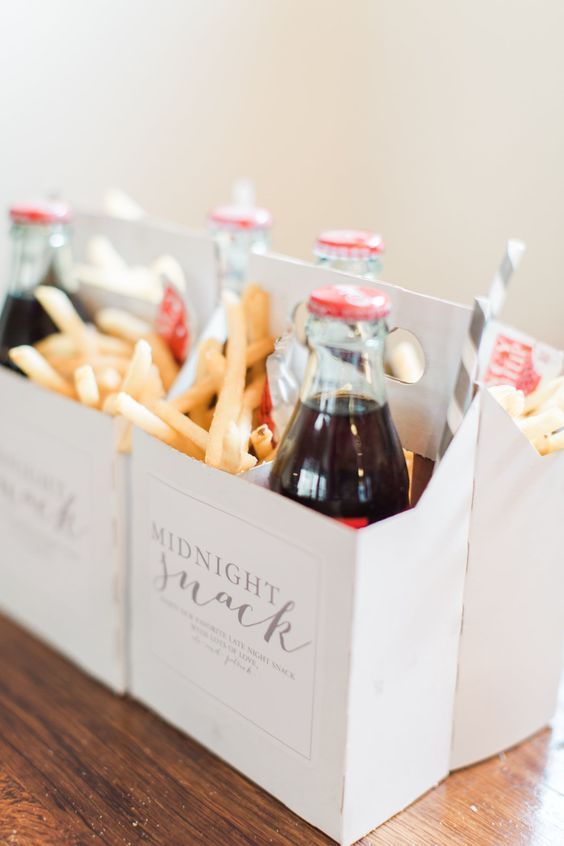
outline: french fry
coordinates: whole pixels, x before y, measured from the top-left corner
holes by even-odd
[[[551,395],[548,399],[547,399],[536,409],[538,413],[554,408],[559,408],[564,411],[564,385],[561,384]]]
[[[45,388],[58,392],[68,397],[74,397],[74,391],[68,382],[59,375],[49,363],[34,347],[26,345],[22,345],[13,348],[9,351],[9,355],[14,364],[33,381]]]
[[[199,406],[209,403],[218,389],[221,381],[215,377],[210,376],[205,378],[199,383],[193,385],[181,394],[170,401],[175,408],[184,413],[188,413]]]
[[[519,417],[523,415],[525,406],[525,397],[522,391],[508,385],[497,385],[489,388],[489,392],[511,417]]]
[[[547,454],[564,449],[564,431],[560,431],[552,434],[547,438],[547,442],[544,446],[545,451],[541,454]]]
[[[35,344],[35,348],[46,358],[55,360],[75,358],[81,353],[81,349],[70,335],[59,332],[48,336]],[[132,346],[129,342],[99,332],[89,327],[85,327],[89,335],[89,351],[103,354],[130,357],[132,353]]]
[[[251,367],[260,360],[265,358],[273,352],[274,348],[274,339],[271,337],[266,337],[252,343],[247,347],[246,362],[246,367]]]
[[[148,337],[153,331],[151,326],[144,321],[122,310],[113,308],[105,308],[98,312],[95,319],[98,327],[106,334],[112,336],[134,343],[140,339]]]
[[[200,383],[209,386],[211,383],[217,387],[210,395],[207,391],[202,396],[202,401],[190,409],[190,415],[193,421],[205,426],[209,429],[213,415],[209,416],[210,404],[214,396],[220,388],[223,382],[226,366],[225,358],[219,348],[208,348],[208,350],[205,355],[206,361],[206,371],[207,375],[203,377]],[[212,379],[213,383],[205,380]]]
[[[165,390],[160,375],[159,371],[154,362],[151,366],[148,378],[142,391],[140,398],[143,403],[148,404],[149,402],[161,399],[165,396]]]
[[[121,391],[136,400],[140,398],[147,387],[152,365],[152,357],[151,348],[145,339],[141,339],[136,342],[135,348],[121,387]],[[129,424],[123,428],[118,441],[118,452],[131,452],[132,428]],[[116,401],[113,407],[117,412],[120,403]],[[109,413],[112,413],[110,405]]]
[[[211,420],[213,417],[213,409],[211,409],[205,404],[192,409],[189,413],[189,416],[192,421],[201,427],[208,431],[211,424]]]
[[[256,465],[258,461],[256,457],[250,454],[244,446],[240,427],[231,420],[224,441],[224,447],[222,457],[222,469],[235,475],[236,474],[247,471]]]
[[[220,350],[212,348],[208,350],[206,358],[207,358],[207,369],[208,375],[217,378],[220,384],[224,377],[226,370],[226,358]]]
[[[261,404],[266,378],[265,374],[263,372],[251,382],[246,388],[243,397],[243,406],[252,410],[256,408]]]
[[[176,434],[174,430],[144,406],[126,393],[121,392],[117,395],[116,402],[116,411],[132,423],[152,435],[165,442],[172,444],[175,440]]]
[[[110,355],[130,357],[133,351],[133,344],[129,341],[99,332],[95,330],[95,345],[98,353],[104,355]]]
[[[109,239],[104,236],[93,236],[89,241],[87,245],[87,252],[88,260],[94,265],[107,271],[111,271],[122,274],[127,272],[128,267],[124,259],[117,251]]]
[[[66,293],[62,290],[53,286],[41,285],[34,292],[35,297],[59,329],[73,340],[78,349],[91,351],[93,337],[79,315]]]
[[[257,463],[256,457],[251,455],[247,453],[244,457],[242,462],[237,472],[242,473],[247,471],[253,468]]]
[[[219,340],[213,337],[203,340],[199,346],[195,377],[195,383],[200,382],[209,375],[209,366],[208,357],[210,353],[221,355],[222,346]],[[211,422],[209,416],[209,400],[198,407],[193,408],[190,412],[190,416],[193,421],[207,430]]]
[[[127,420],[123,419],[122,422],[124,424],[119,436],[117,448],[119,453],[130,453],[132,447],[133,425]]]
[[[564,448],[564,376],[540,383],[536,390],[527,396],[512,386],[504,385],[490,387],[489,391],[514,419],[516,424],[540,455],[544,456]]]
[[[241,443],[240,448],[240,460],[243,460],[244,454],[248,452],[253,420],[253,408],[245,403],[245,399],[243,399],[243,403],[237,424]]]
[[[403,450],[404,458],[405,458],[409,481],[409,499],[411,502],[411,496],[413,476],[414,456],[414,452],[404,449]]]
[[[119,394],[118,392],[107,394],[102,406],[102,411],[107,414],[111,416],[116,416],[118,413],[118,406],[117,402]]]
[[[199,382],[208,375],[209,366],[208,359],[210,353],[213,355],[217,354],[222,355],[222,343],[216,338],[210,337],[202,341],[198,350],[198,358],[196,368],[195,381]]]
[[[557,430],[564,426],[564,411],[557,409],[551,409],[536,415],[518,419],[515,421],[525,436],[532,442],[541,437],[550,435]]]
[[[177,432],[191,441],[203,451],[207,448],[209,440],[209,433],[190,419],[174,408],[170,402],[159,400],[150,404],[150,409],[162,420]]]
[[[235,422],[231,421],[225,434],[223,442],[223,450],[221,460],[221,468],[235,475],[239,470],[242,459],[242,440],[240,430]]]
[[[214,408],[210,408],[205,411],[202,417],[202,423],[203,427],[208,431],[211,426],[215,409]]]
[[[176,431],[143,405],[125,393],[118,393],[116,404],[117,412],[139,428],[151,435],[181,451],[193,457],[197,457],[202,453],[192,446],[186,439],[179,436]]]
[[[251,343],[261,340],[270,335],[269,326],[269,320],[270,298],[268,293],[255,284],[248,284],[244,290],[242,300],[247,326],[247,334],[248,342]],[[265,366],[264,359],[255,363],[252,367],[252,373],[253,377],[258,376],[265,371]]]
[[[110,367],[114,368],[123,377],[127,371],[130,362],[129,358],[119,356],[90,355],[92,356],[78,355],[70,359],[56,359],[52,358],[50,362],[55,369],[64,377],[72,377],[76,368],[81,366],[85,363],[89,363],[93,368],[95,372]]]
[[[153,358],[159,370],[164,387],[168,391],[178,375],[179,367],[166,342],[157,333],[151,333],[146,336],[146,341],[150,344]]]
[[[140,339],[136,344],[133,355],[121,386],[121,391],[136,399],[140,397],[150,373],[152,362],[152,354],[150,345],[146,340]]]
[[[75,387],[79,400],[85,405],[95,408],[99,406],[100,400],[100,395],[95,375],[91,365],[87,364],[76,369],[74,375]]]
[[[76,356],[78,352],[76,344],[70,336],[60,332],[49,335],[35,344],[35,349],[43,355],[47,360],[63,358],[71,358]]]
[[[151,269],[159,276],[163,276],[167,281],[171,282],[179,291],[186,292],[186,281],[184,272],[177,260],[173,257],[165,254],[156,259],[153,263]]]
[[[219,389],[221,384],[221,379],[214,376],[208,376],[199,383],[193,385],[181,394],[176,397],[171,401],[177,409],[185,413],[204,403],[208,403]],[[262,358],[267,356],[273,351],[274,347],[273,339],[269,337],[256,342],[248,346],[246,354],[246,368],[250,367]]]
[[[272,450],[273,433],[265,423],[253,430],[250,437],[252,446],[257,457],[260,461],[264,461]]]
[[[270,335],[269,324],[270,298],[268,293],[257,285],[252,283],[247,285],[243,293],[242,300],[246,321],[248,342],[252,343]]]
[[[230,424],[238,419],[242,405],[243,394],[245,385],[246,367],[246,329],[244,312],[241,303],[234,298],[225,298],[229,341],[227,348],[225,376],[219,393],[216,407],[209,434],[209,440],[205,455],[206,463],[214,467],[221,467],[221,463],[225,437],[228,431]]]
[[[525,397],[525,405],[524,410],[525,414],[529,414],[539,409],[564,383],[564,377],[559,377],[554,379],[542,381],[536,389]]]
[[[122,382],[122,377],[119,371],[114,367],[110,365],[104,365],[98,369],[97,375],[97,379],[100,391],[107,394],[117,392]]]

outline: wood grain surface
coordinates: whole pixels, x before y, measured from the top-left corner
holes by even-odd
[[[0,844],[8,846],[65,846],[149,844],[156,846],[242,846],[247,844],[282,846],[320,846],[333,842],[304,822],[242,776],[134,702],[114,696],[10,622],[0,616]],[[508,753],[454,775],[407,810],[359,842],[366,846],[560,846],[564,845],[564,704],[551,731],[547,729]]]

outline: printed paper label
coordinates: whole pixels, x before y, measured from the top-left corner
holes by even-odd
[[[24,591],[45,594],[69,608],[78,608],[89,601],[89,579],[85,577],[84,562],[90,550],[90,515],[92,510],[89,457],[86,452],[70,448],[67,443],[29,425],[3,420],[2,425],[3,440],[0,449],[0,529],[3,547],[2,568],[10,571],[10,579],[19,583]]]
[[[180,675],[213,698],[288,747],[309,759],[311,755],[312,720],[315,672],[319,562],[314,553],[294,545],[290,540],[275,535],[180,491],[154,476],[147,476],[150,495],[147,531],[151,637],[154,653]]]
[[[482,380],[486,386],[503,385],[511,385],[528,395],[537,388],[541,380],[553,378],[562,371],[563,357],[561,352],[526,335],[512,328],[493,323],[487,334],[482,354]]]

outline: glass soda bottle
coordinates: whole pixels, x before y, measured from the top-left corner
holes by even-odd
[[[54,324],[34,296],[34,291],[38,285],[52,285],[65,290],[80,314],[87,320],[87,314],[72,280],[72,258],[70,244],[70,209],[66,204],[58,201],[14,205],[10,210],[11,228],[11,261],[6,296],[0,318],[0,363],[15,369],[9,359],[8,352],[11,347],[23,344],[33,344],[57,330]]]
[[[283,436],[271,471],[270,486],[272,490],[357,528],[373,523],[407,509],[409,481],[404,455],[386,398],[383,359],[389,301],[386,295],[372,288],[353,285],[332,285],[315,290],[309,298],[306,331],[310,354],[300,398]]]
[[[371,280],[376,280],[380,278],[382,271],[382,256],[384,252],[384,243],[381,236],[377,233],[366,230],[343,229],[323,231],[317,238],[314,249],[317,264]]]
[[[268,210],[256,206],[253,185],[245,180],[241,180],[234,185],[233,203],[216,207],[209,217],[209,226],[217,246],[219,259],[221,288],[230,290],[240,295],[246,281],[249,256],[252,251],[262,253],[269,249],[272,224],[272,216]]]

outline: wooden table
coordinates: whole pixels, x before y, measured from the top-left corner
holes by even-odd
[[[6,619],[0,617],[0,845],[5,846],[49,846],[153,844],[161,846],[239,846],[243,844],[283,846],[319,846],[333,842],[304,822],[239,774],[139,705],[127,699],[115,697]],[[359,842],[367,846],[547,846],[564,845],[564,702],[552,731],[548,729],[504,755],[454,775],[401,814]]]

